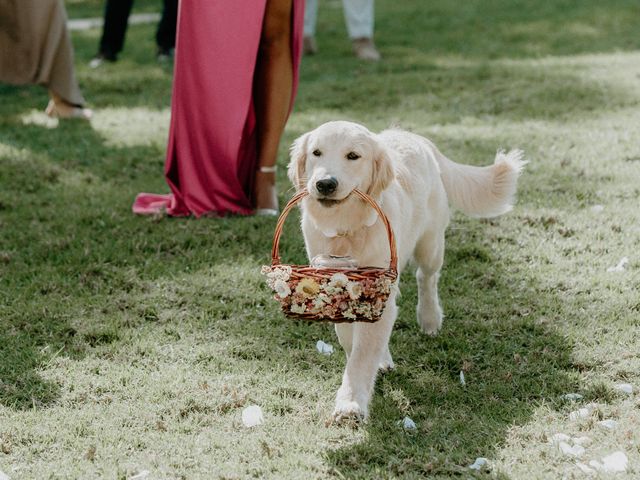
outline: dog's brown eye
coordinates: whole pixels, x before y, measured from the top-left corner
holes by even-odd
[[[322,154],[320,150],[316,149],[312,152],[313,155],[317,157],[321,156],[321,154]]]
[[[347,159],[352,160],[356,160],[361,157],[360,156],[354,152],[349,152],[346,156]]]

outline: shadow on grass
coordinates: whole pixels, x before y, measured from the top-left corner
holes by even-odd
[[[303,114],[319,109],[352,112],[365,118],[384,118],[389,121],[403,118],[407,112],[426,112],[430,123],[454,123],[463,118],[477,118],[490,117],[499,121],[553,120],[592,114],[602,109],[634,104],[636,95],[611,85],[604,85],[593,80],[579,66],[563,67],[548,65],[495,64],[490,62],[472,63],[468,65],[452,64],[435,64],[426,54],[416,51],[400,51],[385,65],[365,65],[357,68],[347,77],[337,76],[331,63],[315,60],[308,67],[308,82],[302,90],[295,109]]]

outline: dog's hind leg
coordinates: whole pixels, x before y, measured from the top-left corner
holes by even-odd
[[[416,276],[418,287],[417,321],[423,331],[430,335],[436,335],[442,325],[443,315],[438,294],[438,285],[439,273],[443,263],[444,253],[444,229],[439,232],[427,232],[418,242],[414,253],[414,257],[418,265]]]
[[[368,408],[378,370],[381,363],[385,358],[385,351],[388,355],[388,343],[397,313],[397,308],[395,302],[395,293],[391,293],[381,319],[373,324],[357,323],[353,325],[353,343],[351,353],[348,358],[341,386],[336,395],[336,401],[333,416],[334,420],[338,422],[351,419],[365,419],[368,415]]]

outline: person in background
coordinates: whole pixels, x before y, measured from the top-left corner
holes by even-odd
[[[381,57],[375,46],[373,39],[374,27],[374,0],[342,0],[345,19],[349,36],[352,42],[353,51],[357,58],[370,61],[379,61]],[[315,38],[316,25],[317,21],[318,0],[306,0],[306,6],[304,22],[304,45],[303,49],[305,54],[315,54],[317,51],[317,44]]]
[[[84,107],[85,103],[75,76],[73,48],[67,26],[67,17],[63,0],[0,0],[0,81],[17,85],[34,84],[45,86],[49,91],[50,101],[45,111],[50,117],[91,119],[92,111]]]
[[[118,54],[122,51],[129,19],[133,4],[133,0],[106,0],[103,30],[98,52],[90,62],[90,68],[97,68],[106,61],[111,62],[117,61]],[[175,47],[178,0],[163,0],[163,11],[156,33],[157,57],[159,61],[166,61],[171,58]]]
[[[279,143],[295,97],[302,46],[304,0],[254,0],[247,2],[232,0],[182,0],[180,6],[175,62],[169,138],[164,172],[172,194],[164,195],[141,193],[136,197],[132,209],[135,214],[152,214],[165,213],[172,216],[219,216],[229,214],[249,215],[254,214],[275,215],[279,212],[275,185],[276,163]]]

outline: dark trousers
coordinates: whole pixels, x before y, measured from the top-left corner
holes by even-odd
[[[134,0],[107,0],[105,8],[104,23],[102,36],[100,42],[99,52],[107,58],[114,60],[123,48],[129,18]],[[176,28],[178,4],[178,0],[163,0],[163,9],[161,18],[156,33],[156,43],[159,49],[164,50],[168,50],[175,47]]]

